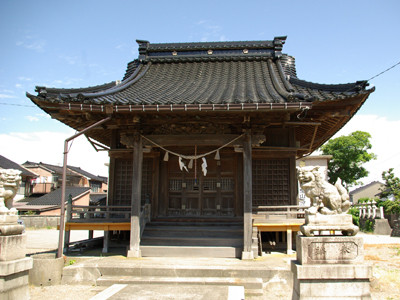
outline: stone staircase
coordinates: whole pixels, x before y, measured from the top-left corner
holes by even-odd
[[[143,257],[210,257],[231,258],[240,257],[243,249],[243,228],[242,221],[233,221],[231,220],[219,221],[211,220],[156,220],[149,223],[146,226],[141,239],[141,253]]]
[[[129,267],[116,270],[114,267],[106,268],[101,268],[101,275],[96,281],[96,286],[101,286],[108,287],[114,284],[125,284],[129,285],[140,286],[144,289],[150,291],[153,287],[166,286],[176,286],[176,290],[179,291],[180,287],[201,287],[212,290],[215,287],[243,286],[245,290],[246,296],[260,297],[263,296],[263,274],[257,271],[253,274],[252,270],[246,268],[240,269],[233,267],[229,267],[216,269],[215,266],[198,266],[194,267],[189,265],[173,267],[169,266],[156,266],[143,266],[139,269]]]

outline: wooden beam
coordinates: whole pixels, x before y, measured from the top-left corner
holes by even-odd
[[[212,134],[197,134],[193,135],[147,135],[143,141],[144,146],[154,146],[154,144],[148,141],[149,140],[159,145],[164,147],[173,146],[191,146],[195,145],[202,146],[221,146],[233,140],[238,137],[238,135],[230,134],[220,134],[216,135]],[[232,146],[241,144],[242,138],[232,143]]]
[[[131,226],[129,222],[123,222],[115,223],[111,222],[99,223],[81,223],[67,222],[65,226],[65,230],[67,231],[76,230],[96,230],[113,231],[115,230],[130,231],[131,227]]]
[[[311,153],[312,149],[317,132],[318,128],[317,124],[314,128],[314,132],[312,138],[309,149],[309,153],[310,151]]]

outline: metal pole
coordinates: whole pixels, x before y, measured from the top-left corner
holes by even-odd
[[[89,130],[111,119],[111,116],[101,120],[84,129],[81,131],[66,139],[64,143],[63,174],[62,178],[61,199],[60,215],[59,238],[58,249],[57,254],[57,258],[62,257],[63,253],[64,238],[65,220],[65,203],[66,181],[67,162],[68,148],[68,143],[72,140],[88,131]]]

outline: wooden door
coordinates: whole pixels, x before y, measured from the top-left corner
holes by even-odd
[[[167,216],[233,216],[235,213],[235,209],[237,197],[237,187],[236,156],[232,154],[223,154],[220,160],[215,160],[213,156],[206,157],[207,167],[207,174],[204,175],[201,167],[202,159],[197,160],[197,167],[194,162],[192,169],[188,169],[188,172],[184,170],[180,170],[177,157],[170,157],[168,164],[168,173],[167,184],[168,188],[167,207]],[[186,162],[187,167],[189,162]]]

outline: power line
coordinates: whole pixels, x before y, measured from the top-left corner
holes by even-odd
[[[30,105],[16,104],[8,103],[0,102],[0,105],[4,105],[13,106],[25,107],[36,108],[37,106]]]
[[[400,64],[400,61],[398,62],[392,66],[376,75],[367,80],[368,81],[369,81],[379,76],[392,69],[398,65]]]

